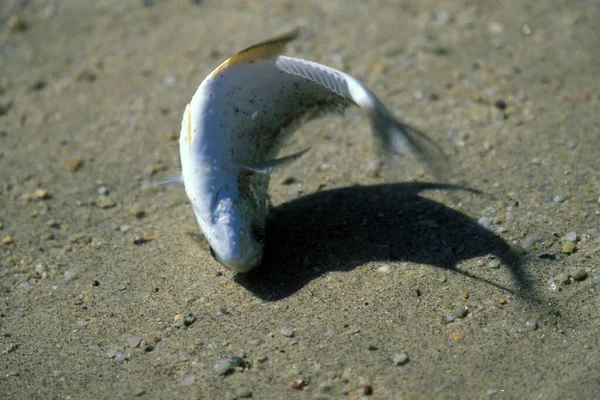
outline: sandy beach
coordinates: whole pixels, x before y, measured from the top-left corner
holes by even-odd
[[[600,398],[600,41],[600,3],[593,1],[376,1],[4,0],[0,7],[0,399],[584,399]],[[440,182],[412,156],[404,157],[377,177],[370,172],[371,136],[369,122],[356,110],[307,123],[286,143],[282,155],[312,147],[302,158],[272,175],[265,252],[262,264],[249,274],[236,276],[214,261],[182,187],[147,185],[180,170],[178,138],[183,111],[202,80],[224,60],[248,46],[298,27],[301,33],[285,53],[344,70],[369,86],[398,118],[424,132],[442,147],[452,166],[449,182]]]

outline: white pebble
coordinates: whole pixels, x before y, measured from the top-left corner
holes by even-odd
[[[378,268],[377,267],[377,271],[384,273],[386,273],[390,271],[390,266],[388,265],[384,265],[382,266]]]
[[[393,356],[392,360],[395,365],[402,365],[406,364],[409,360],[409,357],[407,353],[403,352],[402,353],[398,353]]]
[[[574,242],[576,241],[578,236],[576,232],[568,232],[564,237],[564,239],[565,241]]]
[[[295,333],[293,328],[288,326],[284,326],[286,327],[282,327],[279,332],[284,336],[289,337],[293,337]]]
[[[183,386],[189,386],[193,385],[195,381],[195,377],[193,376],[188,376],[184,378]]]
[[[489,230],[491,229],[491,225],[492,223],[490,218],[486,217],[481,217],[478,221],[479,225]]]

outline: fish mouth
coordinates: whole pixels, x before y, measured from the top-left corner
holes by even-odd
[[[257,251],[256,246],[255,247],[244,230],[240,234],[241,245],[239,254],[234,258],[226,260],[221,259],[211,247],[211,254],[216,261],[234,273],[244,273],[248,272],[254,268],[260,263],[262,256],[262,251]]]

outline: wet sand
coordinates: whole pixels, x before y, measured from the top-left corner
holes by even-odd
[[[279,2],[211,1],[6,1],[0,3],[0,280],[0,398],[142,398],[261,399],[320,398],[427,399],[434,398],[555,399],[600,397],[600,162],[600,79],[600,9],[594,1],[503,2],[383,1]],[[340,68],[365,82],[397,116],[437,141],[452,162],[452,182],[480,192],[437,187],[435,178],[411,157],[403,158],[380,178],[370,174],[370,133],[367,121],[357,113],[314,121],[301,128],[284,148],[286,154],[311,146],[310,152],[272,177],[270,191],[272,204],[263,265],[247,276],[235,276],[213,261],[182,187],[145,185],[179,169],[178,135],[182,112],[202,79],[225,59],[247,46],[300,26],[303,34],[286,53]]]

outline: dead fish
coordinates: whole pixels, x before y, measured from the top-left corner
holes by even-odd
[[[184,112],[180,136],[181,174],[167,180],[183,183],[201,229],[209,243],[213,258],[235,273],[247,272],[259,264],[262,258],[265,239],[265,222],[269,203],[267,191],[271,172],[276,168],[291,163],[310,149],[276,158],[281,142],[305,121],[355,105],[365,111],[372,124],[376,154],[399,154],[409,149],[441,175],[446,167],[445,158],[439,147],[420,132],[396,120],[375,95],[358,80],[339,70],[314,62],[280,55],[286,44],[298,37],[298,30],[249,47],[225,61],[203,80]]]

